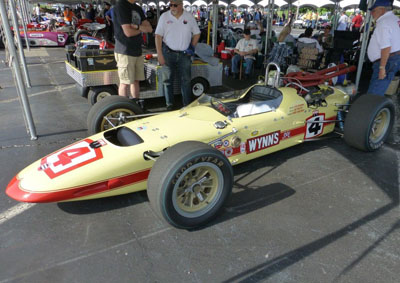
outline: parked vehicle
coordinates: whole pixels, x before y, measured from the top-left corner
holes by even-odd
[[[315,141],[343,126],[344,142],[363,151],[373,151],[379,149],[391,131],[394,119],[394,103],[384,97],[364,94],[349,107],[350,96],[340,90],[323,84],[305,94],[300,94],[292,87],[276,87],[280,81],[279,68],[276,64],[277,71],[271,86],[261,83],[256,84],[243,92],[225,94],[205,94],[189,105],[179,110],[157,115],[152,117],[135,116],[138,106],[125,98],[117,96],[108,97],[94,104],[98,111],[89,112],[88,123],[89,130],[97,122],[109,129],[93,135],[61,149],[42,158],[21,171],[10,182],[6,190],[7,195],[21,202],[51,202],[74,201],[106,197],[146,190],[152,208],[160,218],[177,227],[190,229],[206,224],[218,215],[229,196],[233,186],[233,166],[304,142]],[[137,119],[125,124],[127,116]],[[299,87],[297,82],[289,84]]]

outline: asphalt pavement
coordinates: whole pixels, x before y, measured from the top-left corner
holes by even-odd
[[[33,88],[27,89],[38,136],[38,140],[32,141],[27,133],[23,116],[10,69],[2,63],[0,70],[0,183],[3,192],[0,196],[0,282],[375,282],[398,282],[400,277],[400,238],[399,179],[400,147],[397,143],[386,144],[377,152],[365,153],[349,147],[339,136],[306,143],[234,167],[234,190],[221,215],[206,227],[193,231],[176,229],[157,218],[150,206],[145,192],[95,200],[65,203],[33,204],[18,203],[5,195],[4,191],[9,181],[22,169],[34,161],[87,135],[86,119],[89,108],[88,102],[78,95],[72,79],[65,73],[63,48],[36,48],[26,55]],[[244,88],[252,82],[238,82],[224,77],[225,88]],[[0,58],[4,60],[4,52],[0,52]]]

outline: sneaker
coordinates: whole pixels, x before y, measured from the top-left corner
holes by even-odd
[[[171,111],[174,110],[174,105],[167,105],[166,108],[167,111]]]

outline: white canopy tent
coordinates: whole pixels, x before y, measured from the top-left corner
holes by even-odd
[[[198,1],[194,1],[192,4],[192,6],[202,7],[203,6],[207,6],[207,3],[205,1],[201,0],[196,0]]]
[[[344,0],[339,3],[339,4],[342,9],[357,8],[358,8],[360,1],[358,0]]]
[[[286,1],[282,0],[275,0],[274,3],[274,5],[280,7],[284,6],[288,4]],[[257,3],[257,5],[264,7],[268,6],[270,1],[268,0],[262,0],[262,1]]]
[[[251,7],[255,5],[255,3],[249,0],[237,0],[233,2],[230,4],[237,7],[243,6],[246,6]]]
[[[317,1],[313,0],[299,0],[292,3],[294,4],[292,5],[300,7],[309,6],[315,8],[320,8],[326,6],[332,6],[334,5],[333,1],[329,0],[321,0]],[[357,0],[358,2],[359,4],[359,0]]]
[[[226,7],[229,5],[227,3],[222,1],[218,1],[218,6],[222,6]],[[211,2],[207,5],[210,6],[214,4]]]

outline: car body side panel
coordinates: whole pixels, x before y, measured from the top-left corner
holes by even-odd
[[[329,133],[333,131],[339,105],[348,103],[349,97],[338,90],[325,98],[325,102],[316,106],[308,106],[304,98],[299,96],[293,88],[280,88],[284,94],[280,106],[272,111],[239,118],[231,118],[223,115],[206,103],[202,105],[196,102],[183,109],[131,122],[123,125],[138,134],[144,142],[130,146],[119,146],[106,139],[104,133],[97,134],[63,148],[42,158],[24,169],[12,180],[7,188],[7,193],[17,200],[29,202],[47,202],[70,201],[104,197],[143,190],[147,189],[147,179],[154,162],[143,157],[146,151],[160,152],[182,141],[194,140],[209,144],[222,152],[234,165],[274,152]],[[216,121],[225,125],[219,128],[215,127]],[[94,147],[92,142],[97,142],[100,146]]]

